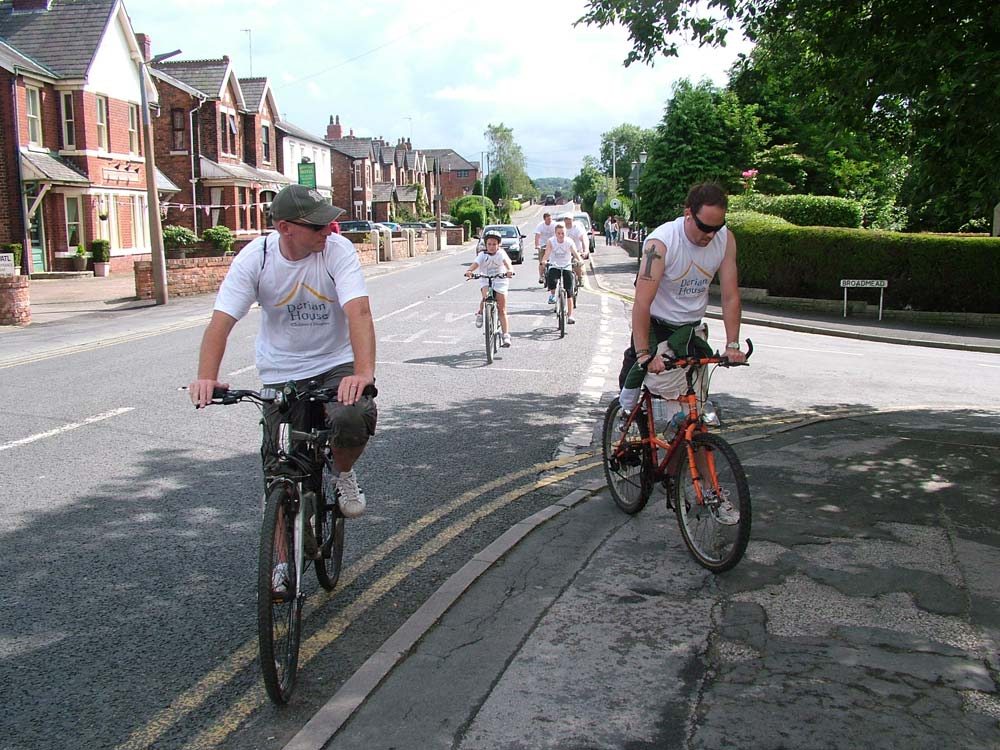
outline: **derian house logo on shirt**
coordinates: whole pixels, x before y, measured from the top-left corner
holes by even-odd
[[[290,294],[284,299],[276,303],[275,307],[284,307],[289,317],[289,323],[292,327],[315,326],[322,326],[329,323],[334,300],[329,299],[307,285],[299,282]],[[295,301],[299,294],[302,290],[304,299]],[[309,295],[315,298],[310,300]]]
[[[691,261],[689,265],[681,275],[672,281],[674,284],[679,282],[678,295],[682,296],[702,294],[707,289],[713,275],[697,264]],[[696,273],[692,275],[692,269],[696,269],[703,276],[699,278]],[[688,279],[689,275],[694,277]]]

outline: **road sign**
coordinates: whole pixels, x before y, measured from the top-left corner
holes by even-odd
[[[617,210],[621,209],[622,205],[621,200],[615,198],[610,201],[610,209]]]
[[[840,279],[840,286],[843,288],[887,288],[888,284],[887,280],[853,279]]]
[[[0,276],[14,276],[14,255],[11,253],[0,253]]]

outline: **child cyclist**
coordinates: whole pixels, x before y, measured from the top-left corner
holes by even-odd
[[[485,250],[480,253],[465,273],[466,277],[471,277],[478,270],[481,275],[496,276],[503,274],[513,275],[513,268],[511,259],[501,247],[501,235],[499,231],[489,229],[483,236]],[[492,279],[492,283],[497,305],[502,333],[502,347],[511,347],[511,338],[508,327],[508,319],[506,309],[506,301],[509,282],[506,277]],[[475,320],[476,327],[483,327],[483,307],[489,285],[489,279],[481,277],[481,298]]]

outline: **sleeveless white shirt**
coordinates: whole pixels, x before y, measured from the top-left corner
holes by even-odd
[[[684,232],[685,216],[681,217],[657,227],[645,240],[657,239],[666,246],[666,268],[651,306],[651,315],[668,323],[679,324],[694,323],[703,317],[707,307],[709,286],[724,258],[729,230],[723,226],[706,247],[701,247],[691,242]],[[648,261],[645,253],[641,260],[641,270]]]

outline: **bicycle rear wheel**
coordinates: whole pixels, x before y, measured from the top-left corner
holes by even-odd
[[[748,483],[741,464],[732,447],[719,436],[707,433],[694,433],[691,443],[700,480],[703,502],[699,503],[689,459],[682,459],[678,476],[674,480],[674,505],[682,537],[692,557],[702,566],[716,573],[727,571],[741,560],[748,544],[751,526],[751,504]],[[683,444],[679,450],[687,450]]]
[[[620,426],[622,411],[618,398],[614,398],[607,408],[602,431],[602,456],[605,475],[610,492],[615,503],[626,513],[635,514],[645,506],[652,492],[654,471],[651,446],[640,442],[649,436],[648,425],[644,417],[636,419],[630,424],[623,444]]]
[[[302,603],[302,597],[296,596],[298,574],[294,558],[294,530],[296,514],[293,510],[296,490],[286,482],[277,482],[268,493],[262,525],[258,569],[258,625],[259,653],[262,676],[267,694],[275,704],[284,704],[288,702],[295,684],[299,646]]]
[[[558,290],[557,305],[558,326],[560,338],[565,337],[566,325],[567,296],[564,288],[561,285]]]
[[[496,310],[493,304],[487,302],[484,306],[484,328],[487,364],[493,364],[495,352],[494,329],[497,324],[496,317]]]
[[[344,547],[344,532],[345,520],[340,511],[333,481],[323,481],[323,491],[317,493],[317,505],[314,522],[316,540],[320,550],[321,558],[315,561],[316,574],[319,584],[327,591],[332,591],[336,586],[341,572]]]

